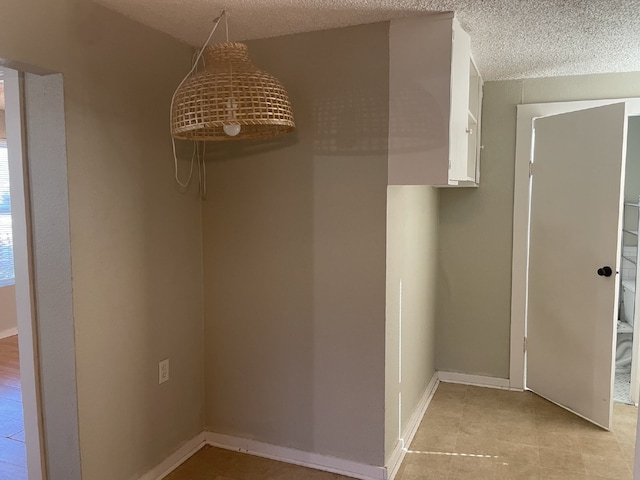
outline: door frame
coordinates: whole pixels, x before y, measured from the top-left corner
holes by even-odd
[[[46,471],[42,425],[43,420],[41,404],[41,397],[37,329],[34,307],[35,303],[31,253],[32,247],[28,170],[26,163],[25,147],[26,141],[23,129],[24,112],[22,82],[19,72],[5,68],[3,74],[6,111],[15,112],[10,115],[5,114],[9,162],[11,177],[11,194],[16,303],[19,348],[20,376],[23,411],[23,424],[25,433],[28,477],[34,480],[44,480]]]
[[[627,102],[629,116],[640,116],[640,98],[623,98],[621,99],[610,99],[529,104],[517,105],[517,121],[514,189],[513,234],[512,272],[510,364],[509,387],[515,390],[524,390],[526,370],[525,356],[528,274],[529,228],[530,186],[529,165],[532,153],[533,121],[537,118],[565,113],[618,103]]]
[[[29,480],[53,479],[78,480],[82,478],[80,452],[71,255],[64,90],[62,73],[39,75],[11,69],[8,64],[4,68],[5,90],[7,108],[13,100],[11,111],[19,114],[7,115],[7,137],[10,167],[22,175],[17,196],[22,204],[16,207],[21,238],[16,238],[15,260],[20,360],[25,369],[22,378]],[[16,152],[15,145],[21,146],[21,152]],[[14,176],[11,170],[12,192]]]

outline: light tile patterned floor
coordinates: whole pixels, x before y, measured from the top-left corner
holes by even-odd
[[[517,392],[442,383],[441,382],[395,479],[404,480],[630,480],[632,475],[637,409],[629,405],[615,404],[613,433],[604,431],[529,392]],[[211,447],[204,447],[165,480],[345,480],[343,476],[317,471]]]
[[[503,480],[600,480],[604,479],[631,480],[635,440],[637,409],[630,405],[614,404],[613,432],[607,432],[541,398],[531,392],[511,392],[502,390],[441,383],[414,438],[397,477],[398,480]]]
[[[620,403],[631,404],[630,389],[631,373],[615,373],[614,392],[614,401]]]

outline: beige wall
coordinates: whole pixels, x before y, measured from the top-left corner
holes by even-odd
[[[406,428],[435,371],[435,306],[438,224],[438,191],[432,187],[418,186],[389,186],[388,191],[387,216],[387,280],[386,331],[385,450],[385,461],[389,458]]]
[[[200,203],[193,193],[185,196],[176,192],[166,117],[172,91],[189,65],[191,50],[174,40],[88,2],[77,0],[52,1],[17,0],[6,2],[0,22],[0,55],[3,59],[64,73],[69,185],[69,199],[80,436],[83,479],[135,479],[200,431],[203,424],[203,371]],[[171,381],[159,387],[157,380],[158,361],[167,357],[171,358]],[[56,342],[47,337],[43,342]]]
[[[385,259],[388,113],[388,23],[250,42],[250,55],[256,64],[278,77],[289,91],[296,118],[297,132],[272,143],[218,148],[208,168],[209,197],[203,205],[206,340],[206,425],[208,430],[374,465],[384,464],[384,431]]]
[[[440,191],[440,244],[438,301],[437,350],[436,365],[438,370],[459,372],[509,378],[509,362],[513,188],[517,104],[640,96],[640,73],[629,73],[496,82],[485,83],[483,110],[481,181],[478,189],[448,189]]]
[[[8,286],[0,287],[0,339],[3,333],[9,334],[8,333],[17,327],[16,303],[15,294],[15,285],[10,285]]]

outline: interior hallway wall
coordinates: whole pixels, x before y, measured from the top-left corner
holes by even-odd
[[[7,285],[9,286],[0,287],[0,339],[14,334],[17,327],[17,314],[16,310],[15,287],[14,285]]]
[[[384,463],[385,274],[388,116],[388,23],[384,23],[249,42],[249,53],[254,63],[279,78],[289,92],[297,123],[297,132],[268,143],[218,147],[208,166],[208,199],[203,205],[205,290],[206,392],[206,427],[211,431],[379,466]]]
[[[411,417],[424,394],[429,383],[435,372],[435,309],[438,227],[438,189],[426,186],[388,186],[387,233],[386,378],[385,403],[385,462],[388,462],[399,440],[403,435]]]
[[[485,82],[482,123],[482,150],[480,187],[476,189],[443,189],[440,194],[439,278],[437,304],[438,313],[436,367],[439,370],[509,378],[512,231],[514,170],[516,131],[516,104],[613,98],[640,97],[640,73],[624,73],[492,82]]]
[[[73,291],[73,322],[77,372],[77,390],[82,478],[94,480],[135,479],[145,473],[202,430],[203,418],[202,266],[200,201],[194,192],[181,196],[175,185],[167,117],[172,92],[190,65],[191,48],[93,3],[80,0],[10,0],[4,3],[0,24],[0,58],[34,72],[63,72]],[[71,456],[50,459],[50,480],[78,480],[80,473]],[[55,436],[55,427],[72,420],[52,406],[45,419],[49,435]],[[171,379],[158,386],[158,361],[168,357],[171,363]],[[47,336],[40,339],[47,351],[56,351],[56,338]],[[40,316],[39,324],[53,330],[58,319]],[[57,392],[56,402],[64,403],[63,394],[75,403],[76,391]],[[61,451],[68,440],[58,437],[55,451]],[[47,219],[54,226],[57,220],[54,216]]]
[[[637,202],[640,195],[640,117],[636,116],[629,119],[627,149],[627,157],[625,177],[625,200]]]

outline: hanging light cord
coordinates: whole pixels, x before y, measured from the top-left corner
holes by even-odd
[[[197,142],[194,146],[194,151],[192,157],[189,175],[185,183],[180,181],[178,173],[178,162],[176,150],[175,138],[171,134],[173,157],[174,157],[175,177],[176,182],[183,188],[187,188],[190,183],[193,174],[194,160],[198,159],[199,178],[200,193],[203,198],[206,194],[206,185],[203,185],[203,173],[205,169],[204,162],[204,157],[202,157],[202,162],[200,162],[200,154]],[[214,21],[213,27],[207,39],[199,51],[194,61],[191,69],[178,85],[172,96],[169,115],[170,117],[170,132],[172,115],[176,94],[188,78],[194,73],[205,50],[223,17],[226,19],[227,14],[224,8],[220,15]],[[204,145],[202,150],[204,155],[205,150]],[[227,25],[227,38],[228,36],[228,23]]]
[[[206,165],[205,161],[206,153],[206,143],[204,140],[201,144],[202,153],[201,151],[201,161],[198,162],[199,176],[199,189],[201,200],[206,200],[206,194],[207,196],[206,187]]]

